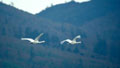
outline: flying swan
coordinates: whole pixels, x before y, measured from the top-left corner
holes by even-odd
[[[21,40],[26,40],[30,41],[30,43],[34,44],[43,43],[46,41],[39,41],[39,38],[44,34],[42,33],[34,39],[30,38],[21,38]]]
[[[77,36],[72,40],[68,39],[67,39],[60,42],[62,44],[65,42],[67,42],[73,45],[76,44],[80,44],[81,42],[82,41],[77,42],[76,40],[79,38],[81,38],[81,36],[79,35]]]

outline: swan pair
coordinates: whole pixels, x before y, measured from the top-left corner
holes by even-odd
[[[31,42],[29,43],[36,44],[41,43],[45,43],[45,41],[39,41],[39,38],[44,34],[42,33],[34,39],[30,38],[21,38],[21,40],[27,40]],[[76,40],[79,38],[81,38],[81,36],[79,35],[77,36],[72,40],[68,39],[67,39],[60,42],[62,45],[64,42],[68,42],[68,43],[73,45],[76,44],[80,44],[81,42],[82,41],[77,42]]]

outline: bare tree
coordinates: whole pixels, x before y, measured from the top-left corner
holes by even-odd
[[[13,6],[14,6],[14,3],[12,1],[10,5]]]
[[[3,3],[3,0],[0,1]]]
[[[53,3],[51,3],[51,8],[53,5]]]
[[[74,1],[76,0],[72,0],[70,1]]]

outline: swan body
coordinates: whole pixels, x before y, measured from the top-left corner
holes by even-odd
[[[39,38],[44,34],[42,33],[34,39],[30,38],[21,38],[21,40],[27,40],[31,43],[33,44],[44,43],[46,41],[39,41]]]
[[[61,45],[62,44],[65,42],[67,42],[73,45],[76,44],[80,44],[81,42],[82,41],[77,42],[76,40],[79,38],[81,38],[81,36],[80,35],[76,36],[73,40],[68,39],[61,41]]]

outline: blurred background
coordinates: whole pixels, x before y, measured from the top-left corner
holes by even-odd
[[[17,4],[14,0],[9,2],[7,1],[1,0],[0,3],[0,68],[120,68],[120,15],[120,7],[119,9],[120,4],[120,0],[101,0],[81,1],[81,2],[74,0],[56,3],[50,3],[50,6],[43,8],[45,9],[40,9],[39,12],[35,10],[34,12],[32,11],[25,10],[21,8],[16,6]],[[37,44],[35,45],[31,44],[27,41],[21,41],[21,38],[24,37],[34,38],[40,34],[40,33],[44,33],[44,35],[39,39],[42,40],[46,40],[46,43],[42,44]],[[77,39],[82,41],[82,43],[80,44],[75,45],[65,44],[61,45],[60,42],[61,41],[68,38],[72,39],[77,35],[81,35],[81,39]],[[37,6],[38,9],[42,6]],[[41,0],[40,5],[42,2]]]

